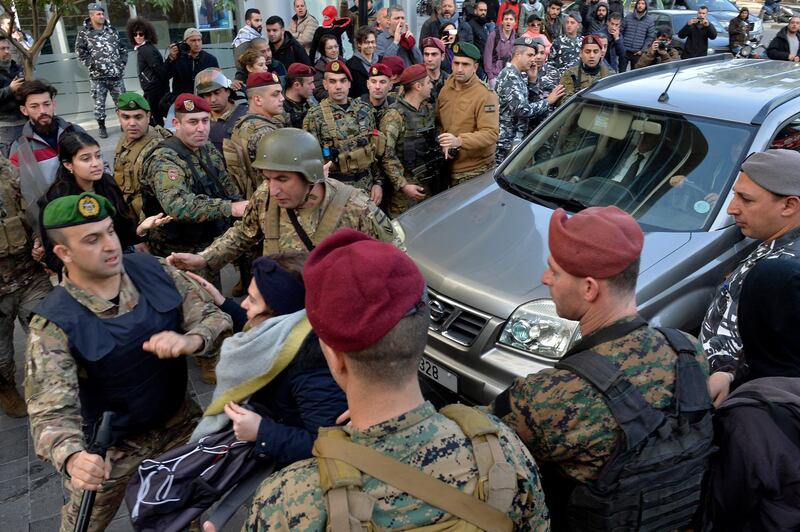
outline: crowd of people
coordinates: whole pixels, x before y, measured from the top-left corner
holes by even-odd
[[[425,281],[417,265],[399,249],[392,219],[428,197],[493,170],[526,135],[570,96],[599,78],[675,58],[670,33],[656,33],[644,0],[623,18],[618,4],[588,0],[577,14],[561,15],[561,0],[550,0],[543,19],[533,15],[521,22],[518,2],[476,1],[457,16],[454,0],[442,0],[416,39],[401,8],[368,9],[372,22],[358,24],[357,10],[325,8],[321,23],[297,0],[290,23],[252,8],[232,44],[239,67],[233,80],[225,76],[193,27],[162,58],[152,24],[139,16],[127,22],[127,35],[137,54],[142,93],[126,91],[121,77],[128,55],[99,4],[92,4],[75,46],[90,74],[100,137],[105,136],[105,98],[112,94],[121,131],[112,166],[105,163],[97,139],[56,114],[57,90],[45,80],[10,79],[0,91],[4,121],[0,180],[0,407],[9,417],[29,416],[35,451],[65,476],[71,497],[62,510],[62,531],[75,528],[83,491],[97,491],[89,530],[104,530],[126,498],[135,526],[174,518],[149,510],[151,489],[166,497],[152,478],[142,481],[147,462],[184,445],[190,455],[207,437],[220,437],[227,451],[246,441],[248,457],[275,472],[235,502],[242,505],[255,492],[245,530],[451,527],[492,530],[638,529],[793,530],[800,526],[800,472],[796,459],[800,438],[800,362],[794,350],[794,292],[800,288],[796,244],[800,239],[800,153],[788,149],[754,153],[743,162],[727,212],[758,246],[721,285],[705,317],[699,339],[677,330],[653,327],[637,315],[635,292],[644,235],[637,221],[617,207],[591,207],[570,216],[559,208],[550,218],[548,268],[542,278],[561,317],[579,322],[581,338],[553,368],[518,379],[491,404],[479,409],[453,404],[438,411],[424,398],[416,375],[430,320]],[[203,413],[187,392],[187,358],[195,359],[204,381],[216,385],[211,404]],[[712,32],[703,6],[680,32],[687,40],[684,57],[699,53]],[[15,381],[13,335],[16,319],[28,332],[23,400]],[[114,412],[107,461],[92,444],[105,413]],[[220,271],[231,264],[238,270],[240,303],[222,294]],[[174,510],[189,522],[215,501],[207,497]],[[6,38],[0,38],[0,70],[13,67]],[[226,482],[247,484],[250,467],[231,472]],[[215,513],[202,524],[207,532],[223,526]],[[800,21],[792,19],[782,39],[795,38]],[[344,59],[342,38],[353,42],[354,56]],[[788,40],[790,61],[798,49]]]

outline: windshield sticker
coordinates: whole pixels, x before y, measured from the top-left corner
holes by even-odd
[[[711,206],[709,202],[702,200],[700,200],[694,203],[694,211],[700,214],[707,214],[710,210]]]
[[[601,131],[607,129],[609,126],[609,115],[605,113],[599,113],[595,116],[594,123],[595,131]]]

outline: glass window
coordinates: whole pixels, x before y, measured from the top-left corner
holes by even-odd
[[[769,149],[790,149],[800,151],[800,115],[793,117],[793,119],[779,130],[770,144]]]
[[[738,166],[753,134],[753,126],[690,116],[670,114],[584,100],[579,98],[552,118],[497,175],[499,185],[525,198],[552,208],[563,207],[574,212],[590,206],[616,205],[653,230],[672,231],[702,230],[710,223],[736,175]]]

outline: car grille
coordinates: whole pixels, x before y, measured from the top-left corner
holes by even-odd
[[[489,316],[468,308],[428,289],[429,302],[431,318],[429,329],[464,346],[471,346],[489,321]]]

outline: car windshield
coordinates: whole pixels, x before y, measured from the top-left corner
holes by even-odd
[[[541,127],[495,176],[500,186],[526,199],[552,208],[561,207],[573,212],[592,206],[617,205],[653,231],[693,231],[707,228],[729,189],[753,132],[752,126],[698,117],[664,113],[576,98]]]

